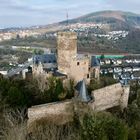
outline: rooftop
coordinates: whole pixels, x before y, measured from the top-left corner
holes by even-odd
[[[99,61],[96,57],[97,56],[91,56],[91,67],[98,66],[100,66],[100,62]]]
[[[42,55],[35,55],[33,59],[34,63],[38,63],[41,62],[42,64],[45,63],[56,63],[57,62],[56,55],[54,54],[46,54]]]
[[[89,95],[88,94],[88,93],[85,81],[83,80],[79,82],[76,87],[77,91],[79,92],[78,99],[82,101],[83,102],[89,102],[91,99]]]

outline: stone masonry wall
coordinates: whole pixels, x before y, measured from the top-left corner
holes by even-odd
[[[76,60],[78,59],[72,61],[71,64],[70,71],[69,75],[68,73],[69,78],[73,79],[77,82],[84,80],[83,79],[87,82],[85,83],[89,83],[90,82],[90,78],[89,63],[89,58],[87,57],[88,58],[84,58],[80,60]],[[78,62],[78,66],[77,64]]]
[[[58,67],[59,71],[60,71],[67,74],[69,70],[70,66],[70,63],[73,57],[76,57],[77,53],[77,37],[76,33],[68,32],[60,32],[58,33],[57,44],[57,59]]]
[[[130,86],[124,86],[123,89],[123,91],[120,102],[120,105],[122,109],[127,107],[128,103],[129,95],[130,90]]]
[[[113,85],[105,87],[106,88],[99,89],[92,92],[92,96],[94,100],[93,102],[89,103],[90,107],[94,110],[96,111],[100,111],[104,110],[117,106],[121,106],[123,110],[123,108],[127,107],[129,95],[129,91],[130,87],[128,86],[126,86],[122,87],[120,83],[118,83]],[[74,115],[71,113],[73,113],[71,109],[72,105],[72,100],[70,100],[63,102],[59,102],[47,104],[42,105],[34,106],[28,109],[28,118],[29,118],[28,122],[28,126],[33,123],[33,122],[42,118],[47,118],[48,116],[52,116],[50,117],[55,118],[55,116],[64,116],[64,119],[62,119],[61,117],[59,121],[65,120],[65,122],[67,122],[69,118],[69,116],[70,116]],[[58,120],[57,121],[58,123]]]
[[[122,109],[126,107],[127,107],[129,94],[129,86],[127,86],[121,87],[123,86],[119,83],[109,86],[106,87],[101,89],[96,90],[92,92],[92,96],[94,100],[94,102],[89,104],[91,105],[90,106],[95,110],[99,111],[108,109],[116,106],[120,106]]]
[[[72,112],[70,109],[71,105],[71,100],[68,101],[63,102],[59,102],[51,103],[40,105],[34,106],[28,109],[28,125],[30,128],[29,124],[30,125],[37,120],[40,120],[41,118],[45,118],[53,116],[54,119],[54,116],[64,115],[65,116],[70,116],[72,115],[71,111]],[[65,120],[67,121],[66,117]]]

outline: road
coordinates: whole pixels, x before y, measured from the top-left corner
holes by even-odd
[[[20,72],[24,70],[25,69],[26,69],[34,63],[31,61],[32,62],[28,62],[23,64],[24,66],[23,67],[19,67],[10,71],[9,71],[7,75],[4,76],[7,77],[11,77]]]

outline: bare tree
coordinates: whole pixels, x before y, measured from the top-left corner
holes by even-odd
[[[4,111],[3,118],[3,125],[1,126],[0,133],[0,139],[3,140],[26,140],[27,133],[26,126],[25,115],[26,117],[25,109],[15,109],[17,110],[12,111],[14,110],[8,110]]]

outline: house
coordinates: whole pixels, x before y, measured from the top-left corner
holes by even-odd
[[[108,68],[108,72],[111,73],[115,72],[114,71],[113,68]]]
[[[140,63],[140,60],[136,59],[134,59],[134,63]]]
[[[131,72],[132,70],[132,68],[130,67],[127,67],[123,68],[123,71],[126,72]]]
[[[140,71],[140,67],[133,67],[133,72],[136,71]]]
[[[122,72],[122,68],[120,67],[115,67],[114,70],[115,74],[116,73]]]
[[[117,59],[116,61],[118,65],[121,65],[122,64],[122,60],[121,59]]]
[[[5,75],[7,75],[8,71],[6,70],[0,70],[0,74]]]
[[[123,81],[125,79],[130,80],[131,78],[131,73],[129,72],[124,72],[126,73],[122,73],[121,78]]]
[[[120,75],[117,73],[113,73],[113,77],[114,79],[119,80],[120,79]]]
[[[133,74],[131,76],[132,79],[135,80],[140,79],[140,71],[138,72],[133,72]]]
[[[111,60],[109,59],[105,59],[105,64],[107,64],[107,65],[111,64]]]

